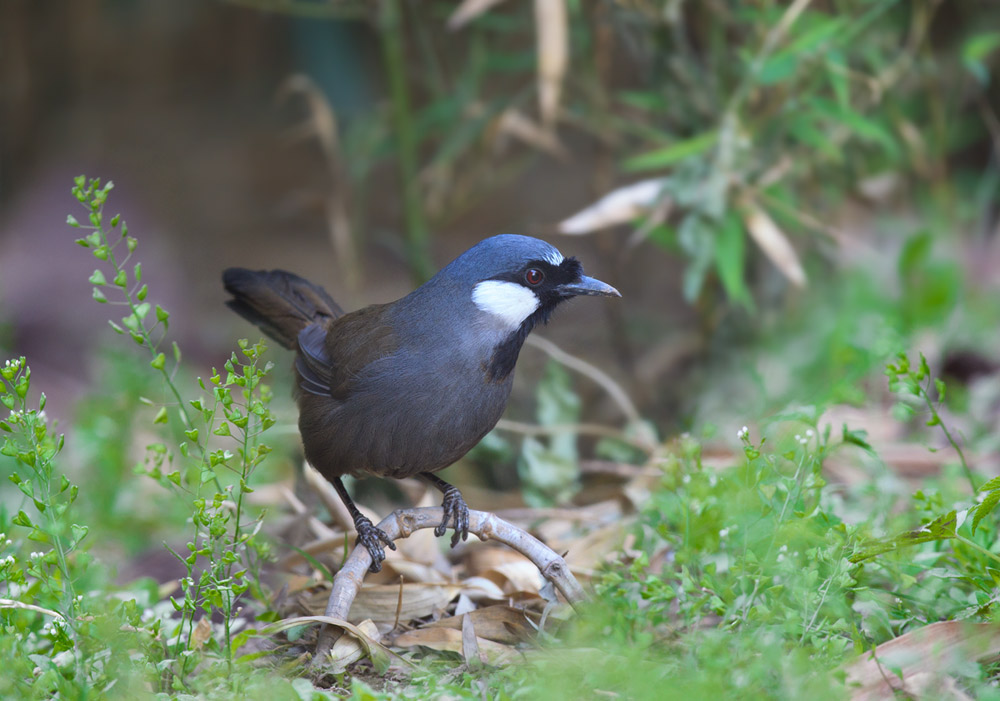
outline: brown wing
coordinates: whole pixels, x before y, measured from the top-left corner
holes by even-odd
[[[269,336],[287,348],[295,348],[297,336],[307,325],[314,324],[325,325],[334,319],[343,315],[343,311],[332,299],[323,288],[289,272],[280,270],[254,271],[241,268],[230,268],[223,272],[223,280],[226,290],[234,297],[226,303],[233,310],[260,328]]]
[[[343,400],[350,394],[352,383],[370,363],[395,352],[398,347],[397,339],[391,328],[382,320],[388,305],[373,305],[330,321],[326,324],[311,324],[299,332],[297,340],[299,349],[296,365],[300,378],[299,388],[308,393]]]

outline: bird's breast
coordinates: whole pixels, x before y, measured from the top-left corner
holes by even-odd
[[[437,353],[431,358],[404,351],[376,361],[356,380],[349,395],[342,399],[303,394],[300,398],[300,427],[307,458],[315,467],[328,476],[373,474],[398,478],[441,469],[455,462],[479,442],[495,425],[504,411],[512,387],[512,376],[500,381],[490,379],[481,358],[471,357],[452,349],[451,353]]]

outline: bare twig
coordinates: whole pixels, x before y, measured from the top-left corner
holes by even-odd
[[[599,424],[583,423],[575,424],[539,425],[502,419],[496,425],[496,429],[516,433],[527,436],[546,436],[570,433],[616,439],[632,446],[648,454],[654,453],[658,447],[643,439],[631,437],[621,430]]]
[[[286,487],[282,486],[279,491],[285,499],[291,509],[299,516],[307,519],[308,526],[316,538],[328,540],[334,538],[337,534],[324,523],[314,516],[309,513],[307,507],[295,496],[293,492]]]
[[[58,612],[31,604],[24,603],[19,601],[7,599],[0,599],[0,609],[4,609],[13,608],[33,611],[47,615],[59,620],[65,620],[63,615]]]
[[[553,583],[571,605],[582,603],[587,595],[570,571],[564,559],[531,535],[493,514],[469,510],[469,531],[483,540],[493,539],[506,544],[529,558],[538,568],[543,576]],[[371,556],[365,547],[356,547],[336,576],[325,613],[326,618],[345,620],[371,563]],[[392,541],[407,537],[417,530],[436,527],[442,521],[444,514],[440,507],[396,510],[377,525]],[[313,661],[314,666],[322,663],[337,637],[337,632],[327,626],[320,633]]]
[[[323,503],[336,523],[347,531],[354,531],[354,522],[346,507],[333,489],[332,484],[307,462],[304,462],[303,475],[308,485]],[[371,519],[375,514],[359,504],[358,508],[366,516]]]
[[[530,336],[525,339],[525,344],[538,348],[563,365],[588,377],[602,387],[622,410],[629,422],[638,422],[641,418],[640,414],[624,389],[606,373],[597,367],[579,358],[568,353],[552,342],[538,336]]]

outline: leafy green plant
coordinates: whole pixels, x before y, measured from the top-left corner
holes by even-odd
[[[57,469],[57,460],[64,445],[64,436],[56,433],[45,413],[46,395],[40,394],[36,409],[29,400],[32,375],[24,357],[6,361],[0,371],[0,401],[10,412],[0,423],[0,456],[15,463],[8,476],[23,496],[23,504],[12,518],[4,509],[0,514],[0,556],[0,619],[5,634],[0,635],[0,650],[13,662],[0,681],[0,693],[13,697],[86,696],[90,689],[104,690],[118,684],[123,690],[130,687],[137,674],[131,659],[131,650],[147,650],[158,633],[160,623],[144,621],[138,600],[149,606],[153,601],[140,585],[124,601],[105,595],[111,586],[88,552],[88,527],[78,522],[80,489]]]
[[[56,603],[63,616],[72,619],[76,615],[77,596],[69,558],[87,536],[87,527],[69,522],[69,509],[78,496],[79,490],[66,476],[55,473],[54,462],[64,443],[64,436],[52,436],[44,411],[46,396],[41,394],[37,409],[29,408],[27,397],[31,382],[31,371],[23,357],[6,361],[0,372],[3,381],[0,401],[11,411],[6,420],[0,423],[0,430],[6,432],[0,454],[13,458],[28,474],[15,470],[9,478],[30,501],[36,512],[36,520],[21,509],[12,521],[13,525],[29,529],[28,539],[51,547],[49,552],[32,554],[32,572],[42,588],[43,598]],[[24,583],[23,572],[20,581]]]
[[[569,375],[565,368],[550,360],[547,365],[537,393],[537,417],[539,426],[557,431],[545,441],[529,436],[524,439],[518,461],[518,473],[521,479],[525,500],[530,504],[538,506],[567,502],[578,487],[579,471],[578,467],[577,434],[571,429],[580,419],[580,400],[571,389]]]
[[[977,482],[965,457],[962,447],[942,420],[935,404],[945,401],[946,386],[943,380],[932,375],[926,359],[922,353],[919,356],[919,364],[913,368],[906,353],[898,353],[897,362],[887,364],[886,373],[889,378],[889,389],[903,400],[895,406],[895,413],[902,418],[907,418],[915,412],[913,402],[919,403],[929,414],[927,426],[939,426],[948,442],[956,452],[973,494],[978,490]],[[936,402],[932,399],[930,388],[933,383],[937,398]]]
[[[181,364],[181,350],[172,342],[170,365],[163,350],[170,314],[159,305],[151,306],[140,262],[129,267],[138,244],[119,215],[105,218],[104,208],[113,185],[81,176],[75,180],[73,195],[89,210],[87,226],[70,216],[69,225],[91,231],[77,242],[108,267],[111,283],[99,267],[90,277],[95,301],[120,306],[128,312],[119,322],[108,322],[116,333],[129,336],[151,356],[149,365],[159,376],[176,403],[159,406],[151,422],[168,425],[172,416],[184,436],[174,451],[165,441],[147,445],[145,463],[136,468],[176,494],[188,505],[192,532],[185,555],[171,550],[187,573],[181,581],[183,596],[170,602],[181,617],[164,643],[164,687],[185,690],[190,674],[207,653],[221,653],[231,672],[237,650],[253,631],[248,629],[236,635],[238,600],[249,590],[260,603],[269,598],[260,581],[260,563],[270,557],[270,547],[258,537],[261,518],[249,515],[246,500],[253,473],[271,450],[259,438],[275,421],[268,407],[272,394],[263,381],[273,365],[262,358],[267,346],[240,340],[240,354],[233,353],[224,366],[225,375],[214,369],[207,382],[198,378],[199,396],[185,399],[175,377]],[[214,611],[222,618],[220,636],[203,630]],[[227,438],[235,442],[235,451],[212,442]],[[107,289],[121,299],[108,299]],[[178,453],[180,466],[173,465]]]
[[[74,649],[78,640],[77,618],[82,609],[76,581],[79,576],[78,553],[87,534],[86,527],[72,522],[71,506],[78,496],[79,489],[55,470],[55,460],[63,446],[64,436],[52,434],[45,412],[45,394],[40,395],[37,409],[29,407],[28,396],[31,385],[31,370],[22,357],[6,361],[0,371],[0,401],[11,413],[0,424],[0,429],[6,434],[0,447],[0,455],[15,459],[16,466],[9,476],[30,504],[31,515],[22,507],[11,520],[4,518],[6,529],[27,530],[23,537],[18,537],[18,546],[29,541],[42,549],[26,554],[4,533],[2,541],[9,553],[3,558],[0,573],[5,591],[4,622],[26,633],[30,630],[44,639],[27,646],[29,654],[48,654],[52,670],[69,668],[75,676],[79,672],[80,660],[64,656],[59,664],[55,656]],[[50,620],[42,626],[36,621],[18,621],[19,614],[33,613],[33,618],[46,617]],[[58,685],[58,678],[49,678],[46,685]]]

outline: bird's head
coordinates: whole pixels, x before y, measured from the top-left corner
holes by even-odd
[[[468,293],[475,312],[484,324],[499,330],[498,341],[490,365],[490,375],[495,379],[502,379],[511,372],[524,339],[536,324],[547,322],[553,311],[561,302],[580,295],[621,296],[614,287],[584,274],[582,264],[574,258],[564,257],[557,248],[541,240],[521,235],[499,235],[484,240],[461,255],[440,272],[439,277],[456,283],[452,289],[454,294]]]

